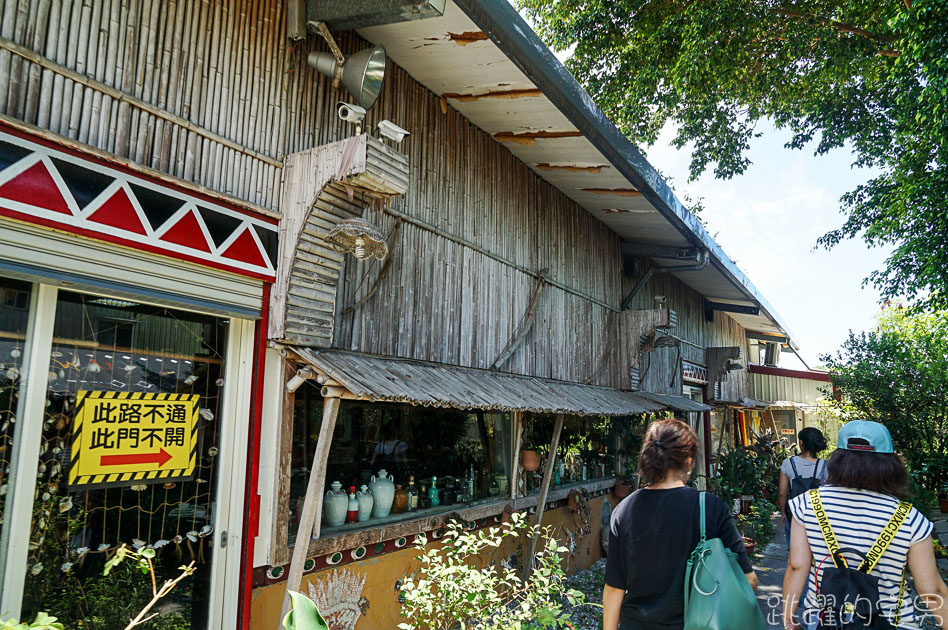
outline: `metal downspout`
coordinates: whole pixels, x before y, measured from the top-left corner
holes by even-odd
[[[630,308],[632,301],[635,297],[644,287],[650,278],[655,275],[678,272],[683,272],[700,271],[707,267],[709,260],[708,250],[701,249],[698,256],[698,262],[692,265],[668,267],[651,266],[627,296],[623,299],[620,310],[626,310]]]

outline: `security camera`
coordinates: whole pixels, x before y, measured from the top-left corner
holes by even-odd
[[[336,106],[339,118],[348,122],[358,124],[364,120],[366,113],[366,109],[353,104],[339,101]]]
[[[400,143],[410,132],[400,127],[388,120],[382,120],[378,125],[379,133],[384,137],[396,143]]]

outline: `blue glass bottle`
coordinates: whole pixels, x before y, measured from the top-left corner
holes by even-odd
[[[429,495],[431,506],[434,507],[438,506],[440,504],[440,500],[438,490],[436,484],[436,478],[437,477],[433,476],[431,482],[431,486],[429,490]]]

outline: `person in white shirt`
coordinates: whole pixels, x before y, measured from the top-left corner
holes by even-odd
[[[819,458],[819,454],[826,449],[827,445],[825,437],[817,428],[808,427],[801,430],[798,434],[798,441],[801,454],[785,459],[781,466],[780,471],[777,506],[782,514],[785,534],[788,546],[790,545],[790,532],[791,520],[789,516],[788,502],[791,497],[790,492],[793,479],[815,479],[818,483],[812,484],[813,488],[826,482],[828,475],[826,461]]]

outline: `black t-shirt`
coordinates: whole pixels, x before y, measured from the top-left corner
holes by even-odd
[[[699,492],[689,487],[658,490],[640,489],[629,496],[617,506],[611,517],[611,529],[605,579],[606,584],[626,591],[621,611],[620,630],[682,629],[684,603],[683,596],[684,578],[687,559],[699,542]],[[721,538],[724,545],[738,554],[738,562],[745,573],[751,572],[752,568],[741,537],[725,504],[715,496],[708,494],[706,500],[706,534],[708,538]]]

